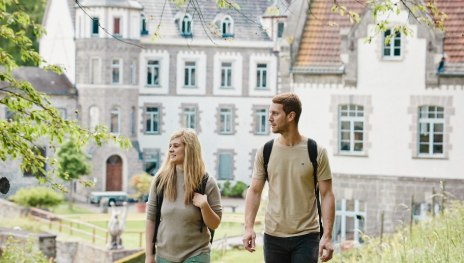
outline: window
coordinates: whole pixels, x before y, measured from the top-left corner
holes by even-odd
[[[233,112],[231,108],[223,108],[219,109],[220,120],[219,121],[219,133],[222,134],[232,134],[233,132]]]
[[[43,163],[43,166],[41,167],[43,170],[44,171],[40,170],[35,172],[25,168],[23,176],[26,177],[43,177],[45,176],[46,166],[46,160],[45,160],[47,156],[46,153],[46,148],[41,146],[34,146],[32,149],[32,150],[35,154],[36,159]]]
[[[92,36],[98,36],[99,32],[99,18],[97,17],[93,17],[92,20]]]
[[[117,17],[113,19],[113,34],[116,35],[120,35],[121,33],[120,28],[121,23],[121,19],[118,17]]]
[[[67,112],[66,108],[57,108],[58,113],[59,113],[61,118],[64,120],[68,119],[67,118]]]
[[[185,71],[184,82],[184,86],[187,87],[195,87],[196,81],[196,63],[194,62],[185,62],[185,68],[184,73]]]
[[[121,75],[122,77],[121,70],[122,64],[120,59],[113,59],[112,62],[112,84],[121,84]]]
[[[255,134],[258,134],[262,135],[267,134],[269,133],[268,118],[268,110],[266,109],[257,109],[255,112]]]
[[[233,180],[233,154],[229,152],[222,152],[224,153],[219,153],[218,158],[218,179],[221,180]]]
[[[233,36],[232,27],[232,19],[229,17],[225,17],[223,21],[222,22],[222,26],[221,30],[223,38],[224,37],[229,37]]]
[[[151,134],[159,134],[160,132],[160,109],[157,107],[147,107],[146,110],[146,127],[145,132]]]
[[[284,29],[284,24],[283,22],[279,22],[277,25],[277,38],[281,38],[283,37]]]
[[[364,147],[364,107],[359,105],[348,104],[350,105],[341,105],[339,108],[339,151],[342,152],[352,152],[350,153],[362,152]]]
[[[383,56],[386,57],[400,57],[401,55],[401,33],[399,32],[394,32],[393,33],[391,29],[389,29],[384,32],[384,42]],[[395,35],[392,34],[394,33]]]
[[[142,14],[141,17],[141,35],[148,35],[149,31],[148,33],[147,27],[146,18],[144,14]]]
[[[419,109],[419,122],[418,126],[419,130],[419,155],[442,155],[444,152],[444,127],[445,123],[444,118],[444,108],[437,106],[420,106]]]
[[[100,72],[101,68],[100,63],[100,59],[98,58],[91,58],[90,67],[90,84],[100,84],[100,77],[101,73]]]
[[[134,85],[137,83],[136,79],[137,81],[136,70],[136,62],[134,61],[132,61],[130,65],[130,84]]]
[[[187,37],[191,37],[192,35],[191,27],[192,21],[191,17],[189,15],[185,15],[182,20],[181,27],[181,32],[182,36]]]
[[[221,88],[232,88],[232,63],[227,63],[223,62],[222,64],[221,62]]]
[[[119,133],[120,131],[120,111],[118,108],[114,108],[111,110],[110,117],[110,132],[113,133]]]
[[[159,79],[160,69],[160,65],[159,61],[155,60],[148,60],[147,65],[147,86],[159,86]]]
[[[159,168],[159,151],[155,150],[152,150],[145,153],[144,154],[144,171],[151,175],[155,175]]]
[[[131,135],[134,136],[136,135],[136,109],[133,105],[133,107],[131,107],[131,117],[130,121],[131,121],[130,125],[131,129]]]
[[[197,128],[196,126],[197,112],[196,108],[192,107],[187,107],[183,108],[183,126],[186,128],[196,129]]]
[[[94,131],[96,126],[99,124],[99,108],[95,106],[91,106],[89,110],[89,129],[90,131]]]
[[[259,89],[266,89],[268,88],[267,81],[267,64],[258,64],[257,67],[257,79],[256,88]]]
[[[414,203],[412,207],[412,212],[413,218],[415,222],[422,221],[428,219],[430,215],[434,215],[439,214],[442,208],[439,203],[437,203],[433,202],[432,204],[423,202],[424,203]]]
[[[351,240],[355,241],[357,243],[363,243],[362,236],[363,231],[364,233],[366,222],[366,208],[367,206],[365,202],[357,200],[347,200],[344,199],[336,201],[336,214],[333,231],[333,237],[335,243],[340,243],[344,241]]]

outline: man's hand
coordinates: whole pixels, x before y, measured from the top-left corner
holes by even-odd
[[[242,240],[243,242],[244,248],[250,252],[254,252],[255,250],[255,244],[256,234],[253,229],[249,230],[245,230],[245,232]]]
[[[324,235],[320,241],[319,248],[319,258],[320,258],[322,262],[326,262],[332,259],[334,248],[333,250],[332,239],[328,237],[327,237]]]

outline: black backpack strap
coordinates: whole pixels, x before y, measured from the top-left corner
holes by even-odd
[[[209,179],[209,175],[206,172],[202,179],[201,183],[198,188],[195,192],[204,195],[206,191],[206,186]],[[210,243],[212,243],[214,236],[215,230],[208,228],[211,237],[210,239]],[[202,232],[203,228],[205,225],[204,221],[202,219],[202,222],[200,226],[200,232]]]
[[[314,186],[316,198],[317,207],[319,218],[320,233],[320,237],[322,237],[323,233],[322,217],[321,210],[321,206],[320,201],[318,184],[317,175],[318,166],[317,157],[318,153],[317,148],[317,142],[311,139],[308,139],[308,149],[310,160],[313,166],[313,172]]]
[[[272,149],[273,145],[274,139],[273,139],[269,141],[264,145],[263,152],[263,157],[265,173],[265,180],[267,181],[269,180],[268,171],[268,165]]]
[[[156,244],[158,231],[161,219],[161,207],[163,202],[164,196],[164,189],[161,190],[160,193],[157,193],[157,191],[159,184],[159,180],[157,180],[155,184],[156,204],[156,209],[155,226],[153,240],[153,254],[157,253],[156,252]]]

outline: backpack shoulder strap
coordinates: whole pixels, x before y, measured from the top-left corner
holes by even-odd
[[[209,179],[209,177],[208,173],[204,173],[206,174],[204,175],[201,182],[196,191],[197,192],[203,195],[204,194],[206,193],[206,186]],[[208,229],[210,233],[211,238],[210,239],[210,243],[212,243],[214,236],[215,230],[208,228]],[[203,227],[205,224],[203,220],[200,226],[200,232],[202,232],[203,228]]]
[[[268,173],[268,165],[272,149],[273,145],[274,139],[273,139],[269,141],[264,145],[263,152],[263,157],[265,173],[265,178],[267,182],[269,180]]]
[[[159,186],[159,180],[156,180],[159,178],[156,178],[155,186],[156,202],[156,207],[155,226],[153,240],[153,254],[155,254],[156,250],[155,244],[156,245],[158,231],[160,223],[161,213],[161,207],[163,202],[164,196],[164,189],[160,189],[162,190],[158,193],[157,194],[157,190]]]
[[[317,144],[315,140],[308,138],[308,149],[310,160],[313,166],[313,176],[315,193],[316,199],[316,203],[318,211],[319,219],[320,233],[320,237],[322,237],[323,233],[322,216],[321,212],[321,208],[319,192],[317,175],[318,167],[317,157],[318,153],[317,148]]]

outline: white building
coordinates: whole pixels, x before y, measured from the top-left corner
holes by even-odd
[[[433,192],[441,193],[440,181],[445,182],[445,190],[449,199],[464,199],[464,176],[462,172],[464,157],[464,60],[462,30],[464,19],[451,3],[439,3],[440,7],[450,17],[445,24],[445,33],[432,30],[416,21],[404,9],[398,16],[390,15],[390,29],[374,38],[370,44],[365,41],[373,27],[372,14],[356,1],[343,1],[347,8],[361,13],[361,23],[351,25],[348,19],[330,11],[331,1],[315,0],[309,2],[305,1],[294,2],[295,18],[301,12],[307,22],[291,21],[285,36],[292,36],[296,40],[284,47],[280,55],[283,89],[295,91],[303,99],[303,111],[300,121],[301,130],[327,148],[334,179],[334,189],[337,201],[337,216],[334,229],[334,240],[339,241],[350,240],[361,241],[360,231],[373,235],[380,234],[381,214],[385,215],[384,230],[390,232],[400,223],[409,223],[412,196],[414,200],[412,208],[414,218],[422,218],[432,212]],[[384,40],[396,25],[405,25],[411,29],[410,37],[398,33],[387,45]],[[445,69],[437,73],[441,57],[446,57]],[[434,200],[440,204],[441,195]],[[464,1],[458,1],[460,6],[464,7]],[[440,209],[437,203],[435,210]]]

